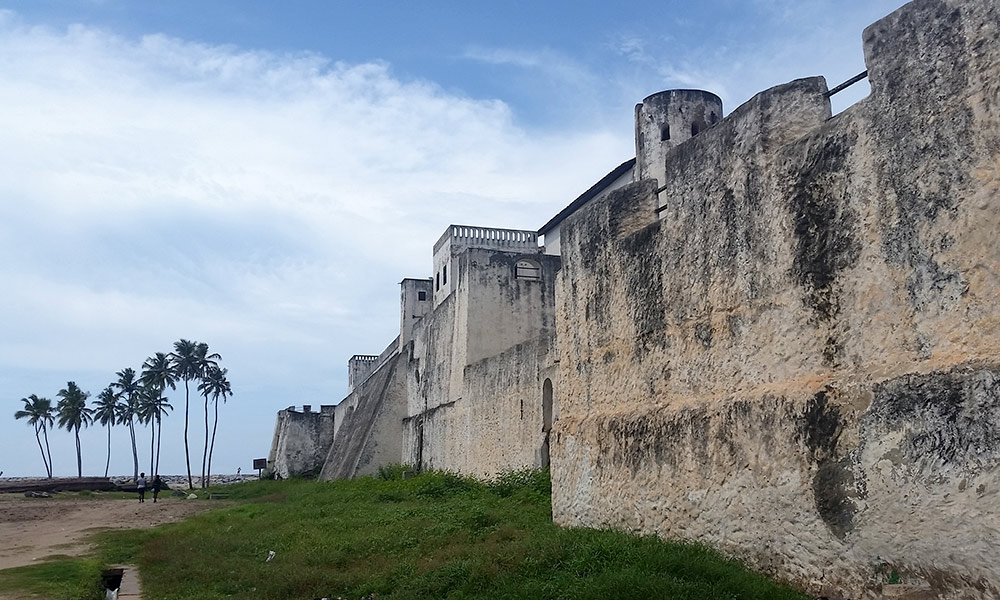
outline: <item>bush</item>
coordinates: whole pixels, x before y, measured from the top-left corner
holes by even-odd
[[[377,479],[388,481],[398,481],[404,479],[404,475],[409,472],[412,472],[412,468],[410,465],[402,464],[390,464],[390,465],[379,466],[376,476]]]
[[[525,491],[547,497],[551,496],[551,482],[549,470],[545,469],[524,468],[519,470],[504,471],[493,480],[487,483],[487,487],[494,493],[501,497],[510,497],[521,491]]]
[[[438,498],[448,498],[461,495],[480,490],[483,485],[474,478],[462,476],[452,472],[436,471],[436,472],[424,472],[419,480],[420,486],[416,493],[420,496]]]

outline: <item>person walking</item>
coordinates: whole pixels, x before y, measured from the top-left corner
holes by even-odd
[[[152,484],[151,490],[154,504],[157,500],[158,494],[165,486],[159,475],[155,475]]]
[[[147,485],[144,472],[142,472],[136,483],[137,487],[138,497],[140,503],[144,503],[144,498]]]

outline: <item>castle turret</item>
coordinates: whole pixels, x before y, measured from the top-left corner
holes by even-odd
[[[714,94],[700,90],[670,90],[647,96],[635,109],[636,170],[634,179],[656,178],[661,185],[665,180],[665,156],[667,151],[719,122],[723,114],[722,100]]]

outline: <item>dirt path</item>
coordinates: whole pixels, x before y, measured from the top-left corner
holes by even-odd
[[[216,502],[161,497],[157,504],[149,500],[141,504],[134,500],[81,497],[28,498],[13,494],[0,494],[0,570],[30,564],[50,555],[81,555],[91,548],[84,538],[100,529],[144,528],[181,520],[196,513],[222,507]]]

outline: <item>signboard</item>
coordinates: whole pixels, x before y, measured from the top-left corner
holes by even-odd
[[[253,459],[253,469],[260,470],[267,468],[267,458],[259,458],[257,459]]]

